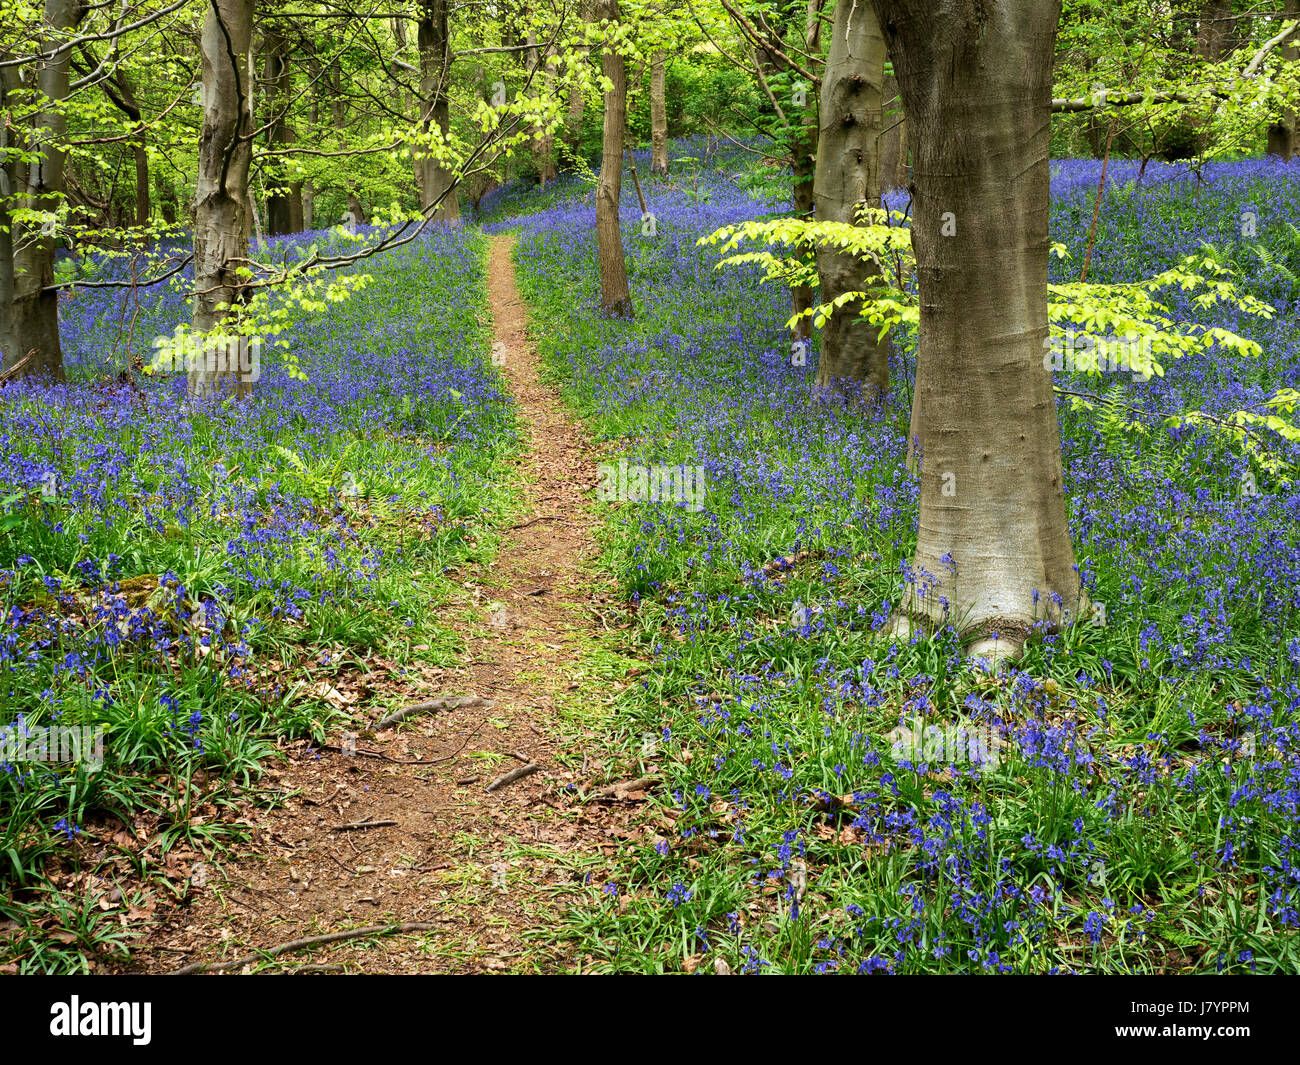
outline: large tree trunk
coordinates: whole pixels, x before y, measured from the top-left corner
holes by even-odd
[[[1276,156],[1288,161],[1296,155],[1297,128],[1300,124],[1300,117],[1295,110],[1283,115],[1269,127],[1267,138],[1267,151],[1269,155]],[[1300,44],[1294,36],[1281,50],[1281,55],[1293,63],[1300,61]],[[1300,0],[1287,0],[1285,7],[1285,18],[1290,19],[1300,18]]]
[[[450,127],[448,98],[450,74],[449,0],[421,0],[419,7],[418,35],[421,69],[421,128],[427,134],[436,126],[445,145]],[[446,224],[460,221],[459,201],[454,173],[436,158],[426,154],[418,162],[421,209],[428,211],[436,205],[430,216],[435,220]]]
[[[201,37],[204,116],[199,148],[194,241],[195,290],[191,323],[196,334],[211,332],[223,322],[229,309],[245,299],[245,283],[236,273],[248,255],[249,213],[249,166],[251,161],[253,120],[249,62],[254,0],[209,0]],[[212,365],[212,360],[201,360],[187,373],[190,393],[203,394],[233,387],[240,394],[251,392],[251,381],[234,366]]]
[[[604,119],[601,168],[596,193],[596,231],[603,311],[610,316],[632,318],[634,310],[627,279],[619,219],[623,150],[626,125],[626,63],[614,45],[607,45],[602,52],[602,69],[612,88],[604,94]],[[619,0],[597,0],[595,16],[611,23],[610,30],[620,20]]]
[[[651,69],[651,88],[650,92],[651,114],[651,141],[652,153],[650,170],[652,174],[667,175],[669,171],[667,147],[668,139],[668,129],[666,99],[666,60],[664,51],[660,49],[653,54]]]
[[[51,106],[36,116],[30,139],[24,141],[22,133],[7,121],[0,123],[0,147],[19,148],[38,153],[31,162],[9,161],[7,152],[0,154],[0,226],[5,232],[0,235],[0,363],[6,371],[22,364],[14,376],[42,376],[62,381],[65,377],[59,336],[57,291],[51,291],[56,242],[54,235],[42,234],[39,228],[13,221],[9,213],[10,198],[27,209],[53,212],[63,203],[65,152],[61,142],[66,132],[66,121],[58,106]],[[44,97],[54,105],[68,96],[71,50],[65,50],[52,59],[38,64],[37,84]],[[56,31],[76,28],[86,12],[77,0],[46,0],[44,11],[47,24]],[[4,96],[18,87],[11,68],[4,69]],[[44,41],[45,50],[65,42],[63,36],[51,36]]]
[[[919,531],[906,613],[935,622],[947,620],[970,635],[1000,637],[999,650],[1015,649],[1039,617],[1077,616],[1080,598],[1063,492],[1059,432],[1051,377],[1042,362],[1048,332],[1047,303],[1051,74],[1061,0],[874,0],[900,84],[913,144],[914,247],[918,269],[920,309],[918,392],[922,455]],[[971,653],[992,652],[988,639],[980,639]]]
[[[879,152],[886,46],[874,13],[865,0],[839,0],[823,79],[814,189],[817,220],[856,224],[859,207],[880,208]],[[882,401],[889,385],[889,344],[876,341],[878,330],[860,317],[861,301],[854,301],[836,310],[823,326],[816,386],[850,393],[861,389],[863,398],[874,405]],[[875,263],[832,249],[820,249],[817,254],[822,302],[830,302],[847,292],[865,290],[880,276]]]

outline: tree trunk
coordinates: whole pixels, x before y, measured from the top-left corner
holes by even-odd
[[[201,37],[204,114],[199,150],[194,241],[195,290],[192,323],[195,334],[211,332],[223,322],[230,308],[245,299],[245,283],[236,272],[248,255],[249,211],[249,167],[251,158],[253,121],[249,63],[254,0],[209,0]],[[199,395],[232,387],[241,395],[251,391],[251,382],[233,366],[215,366],[204,359],[188,371],[189,392]]]
[[[131,139],[135,175],[135,211],[134,226],[143,228],[148,226],[151,215],[150,192],[150,177],[146,133],[143,128]],[[112,81],[103,83],[106,95],[132,121],[138,124],[142,123],[142,113],[134,94],[130,81],[123,70],[119,69],[114,72]]]
[[[1036,619],[1076,617],[1081,598],[1066,515],[1057,414],[1051,378],[1042,361],[1048,331],[1047,304],[1051,74],[1061,0],[873,0],[895,65],[913,141],[914,243],[921,307],[917,385],[922,456],[919,529],[906,613],[932,622],[949,621],[967,634],[1001,637],[996,651],[988,639],[977,641],[972,654],[1016,650]]]
[[[557,177],[554,134],[540,124],[534,132],[531,143],[531,153],[539,187],[543,188]],[[530,47],[522,53],[526,73],[535,68],[540,91],[549,97],[553,92],[556,73],[554,58],[545,53],[549,50],[538,46],[535,34],[530,32],[527,39]]]
[[[1279,157],[1287,161],[1291,160],[1296,154],[1297,129],[1300,124],[1300,117],[1295,110],[1283,115],[1269,127],[1267,138],[1267,151],[1269,155]],[[1281,48],[1281,55],[1293,63],[1300,61],[1300,44],[1293,35],[1289,42]],[[1284,17],[1289,20],[1300,18],[1300,0],[1287,0]]]
[[[156,195],[164,222],[168,225],[176,225],[178,212],[178,203],[175,189],[170,180],[164,178],[162,173],[155,169],[154,178]]]
[[[581,87],[575,84],[569,88],[568,103],[568,112],[563,135],[561,139],[559,161],[562,169],[575,169],[580,160],[581,150],[582,129],[585,110],[585,100]]]
[[[666,176],[669,172],[669,166],[667,149],[668,131],[666,100],[666,60],[664,51],[660,49],[654,53],[652,61],[650,101],[651,105],[651,143],[652,147],[651,174]]]
[[[627,84],[625,62],[614,45],[606,45],[601,56],[604,76],[613,84],[604,95],[604,118],[601,168],[596,193],[596,228],[603,311],[610,316],[630,318],[635,316],[627,279],[619,217],[621,194],[622,159],[626,124],[626,92]],[[609,22],[611,32],[620,19],[619,0],[598,0],[595,9],[596,17]]]
[[[908,155],[907,126],[902,114],[896,79],[890,74],[884,79],[882,118],[884,127],[880,139],[879,158],[880,186],[883,191],[905,187],[908,183]]]
[[[295,141],[295,134],[282,110],[288,108],[292,92],[292,77],[289,61],[291,44],[277,31],[267,30],[264,43],[267,122],[266,136],[268,148],[273,151],[281,150]],[[266,219],[267,234],[274,236],[290,234],[301,230],[302,211],[300,182],[288,183],[283,158],[271,158],[264,170],[269,191],[267,198]]]
[[[10,161],[7,153],[0,153],[0,229],[0,304],[0,363],[5,371],[23,363],[14,376],[42,376],[62,381],[65,377],[58,327],[58,293],[47,289],[52,283],[56,241],[54,235],[43,235],[38,227],[12,221],[9,211],[10,202],[35,210],[54,212],[63,201],[65,152],[60,142],[66,133],[66,120],[56,105],[37,115],[30,140],[23,142],[21,133],[6,120],[0,133],[0,146],[36,151],[37,155],[31,162]],[[36,83],[44,97],[54,105],[68,96],[71,51],[67,49],[53,59],[39,64]],[[54,31],[76,28],[86,12],[78,0],[45,0],[45,20]],[[9,67],[3,72],[3,96],[19,87]],[[64,43],[65,37],[59,34],[45,38],[45,50]]]
[[[812,219],[815,213],[815,171],[818,148],[818,122],[815,109],[791,100],[798,113],[791,118],[798,126],[790,145],[792,161],[793,195],[795,213],[799,218]],[[814,292],[810,286],[801,286],[792,290],[792,307],[794,314],[799,316],[795,334],[802,339],[810,340],[812,333],[811,315],[805,314],[814,304]],[[815,56],[820,50],[821,25],[820,16],[823,0],[806,0],[804,26],[804,53]],[[782,44],[780,32],[769,24],[770,40],[779,48]],[[809,90],[805,98],[812,98]]]
[[[873,10],[862,0],[841,0],[836,9],[834,28],[823,78],[814,191],[817,220],[856,224],[859,207],[880,208],[879,149],[882,119],[885,43]],[[880,404],[889,387],[889,344],[875,341],[879,330],[860,318],[861,302],[857,300],[836,310],[824,325],[815,385],[847,393],[861,389],[862,397],[871,404]],[[820,249],[816,255],[823,304],[848,292],[865,290],[880,275],[875,263],[832,249]]]
[[[336,59],[331,65],[329,76],[331,87],[329,102],[332,122],[338,147],[342,149],[349,143],[348,130],[348,101],[343,92],[343,74],[340,62]],[[356,181],[345,168],[343,178],[344,188],[347,204],[347,213],[353,223],[362,223],[366,221],[364,207],[359,198]],[[326,225],[335,225],[348,219],[331,219]]]
[[[421,76],[420,84],[421,128],[424,133],[429,134],[436,124],[442,143],[446,143],[450,127],[448,97],[450,70],[449,0],[421,0],[418,11],[418,46],[420,54]],[[437,205],[430,215],[435,221],[451,224],[460,221],[459,200],[454,173],[433,156],[426,153],[420,156],[418,164],[421,209],[427,211]]]
[[[1233,16],[1233,0],[1206,0],[1201,4],[1196,45],[1198,56],[1209,61],[1218,61],[1225,57],[1228,52],[1235,27]]]

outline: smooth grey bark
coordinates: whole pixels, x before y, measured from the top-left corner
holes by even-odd
[[[839,0],[822,86],[814,191],[816,220],[856,224],[861,207],[880,208],[881,198],[879,158],[886,45],[869,0]],[[816,387],[854,394],[860,390],[864,400],[878,405],[889,388],[889,342],[877,342],[878,330],[860,317],[861,301],[853,301],[834,311],[823,327],[816,379]],[[848,292],[867,290],[880,275],[875,263],[832,248],[823,248],[816,252],[822,302],[828,303]]]
[[[64,200],[65,152],[60,142],[66,133],[66,121],[57,106],[43,106],[34,116],[29,132],[13,125],[11,116],[0,122],[0,147],[24,149],[35,154],[29,162],[5,159],[0,174],[0,255],[0,364],[4,371],[15,370],[13,376],[42,376],[62,381],[65,376],[59,335],[57,291],[52,290],[56,238],[12,220],[9,207],[13,203],[34,210],[55,211]],[[0,76],[0,108],[8,117],[9,98],[23,86],[16,71],[36,69],[34,83],[47,104],[56,104],[68,96],[71,50],[65,50],[53,59],[22,68],[6,68]],[[46,23],[55,30],[74,30],[86,12],[78,0],[46,0],[44,11]],[[65,36],[49,36],[43,43],[44,50],[66,42]]]
[[[254,0],[209,0],[201,37],[201,70],[204,112],[200,141],[195,205],[193,331],[203,335],[220,325],[232,307],[245,299],[245,283],[236,273],[248,256],[250,216],[249,183],[253,125],[250,62]],[[188,391],[197,395],[233,388],[238,394],[248,394],[252,385],[234,368],[198,363],[187,372]]]
[[[626,318],[635,317],[627,278],[619,218],[623,153],[626,125],[626,94],[627,82],[625,62],[617,47],[607,44],[602,50],[602,70],[612,87],[604,95],[604,118],[601,168],[596,193],[596,230],[602,309],[607,315]],[[594,16],[616,25],[620,19],[619,0],[596,0]]]
[[[666,98],[666,58],[663,49],[654,51],[651,66],[651,83],[650,92],[651,114],[651,174],[666,176],[669,172],[669,166],[667,149],[668,133]]]
[[[1014,650],[1038,618],[1060,622],[1076,617],[1083,606],[1066,515],[1057,414],[1050,373],[1043,366],[1047,311],[1051,74],[1060,0],[873,0],[901,88],[913,146],[914,248],[918,271],[920,314],[917,396],[922,449],[919,530],[905,614],[932,622],[948,621],[978,639],[971,652],[990,652],[989,633],[998,632],[1000,651]]]
[[[449,104],[448,99],[451,60],[449,22],[449,0],[419,0],[417,34],[421,72],[420,86],[421,128],[426,134],[436,125],[445,141],[450,128]],[[418,161],[420,200],[421,208],[426,211],[438,204],[430,216],[436,221],[451,224],[461,220],[455,174],[432,157],[425,156]]]

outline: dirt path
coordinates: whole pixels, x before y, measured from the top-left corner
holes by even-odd
[[[225,961],[301,937],[398,922],[427,922],[433,927],[406,934],[356,940],[285,954],[279,967],[337,967],[354,972],[556,971],[581,963],[545,934],[585,875],[599,875],[629,813],[628,804],[578,804],[568,787],[599,775],[585,753],[591,732],[570,705],[616,690],[609,680],[575,675],[605,601],[591,566],[594,548],[584,509],[584,494],[594,481],[595,456],[586,434],[567,418],[557,395],[541,383],[510,258],[514,238],[503,235],[492,240],[487,274],[497,340],[505,347],[503,371],[517,406],[525,447],[517,466],[524,507],[517,525],[505,532],[495,564],[458,573],[465,597],[446,619],[469,646],[466,661],[406,693],[412,704],[447,694],[476,693],[494,703],[420,714],[389,730],[359,733],[354,754],[290,744],[276,783],[299,794],[283,807],[256,815],[251,854],[198,869],[204,883],[190,906],[171,911],[137,951],[137,967],[166,972],[191,963]],[[531,762],[543,769],[499,790],[486,793],[488,781]],[[396,824],[339,831],[331,826],[372,820]],[[403,760],[446,759],[434,765],[406,765],[362,752]]]

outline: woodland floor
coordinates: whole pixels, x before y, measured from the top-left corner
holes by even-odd
[[[492,565],[470,567],[455,575],[464,593],[443,618],[469,648],[464,663],[404,692],[410,704],[450,695],[477,695],[492,702],[415,715],[389,729],[373,731],[358,723],[355,754],[343,753],[344,738],[332,736],[326,750],[304,742],[283,745],[287,761],[271,774],[290,799],[278,808],[250,811],[251,839],[242,852],[205,862],[204,887],[188,905],[159,913],[160,923],[134,947],[131,969],[163,973],[202,963],[225,963],[296,939],[363,927],[418,921],[422,926],[406,933],[368,936],[282,953],[274,962],[239,965],[228,971],[462,972],[571,970],[582,965],[553,934],[566,899],[629,831],[641,793],[582,803],[571,784],[584,785],[596,731],[561,708],[586,686],[575,674],[609,597],[592,565],[595,551],[584,495],[594,483],[596,457],[589,439],[539,377],[539,360],[526,335],[526,308],[517,291],[511,262],[512,236],[498,236],[489,249],[488,282],[501,367],[517,408],[524,445],[517,464],[521,512],[516,524],[503,530],[500,549]],[[484,786],[511,769],[535,762],[542,769],[491,793]],[[382,827],[339,830],[333,826],[369,821],[396,822]]]

